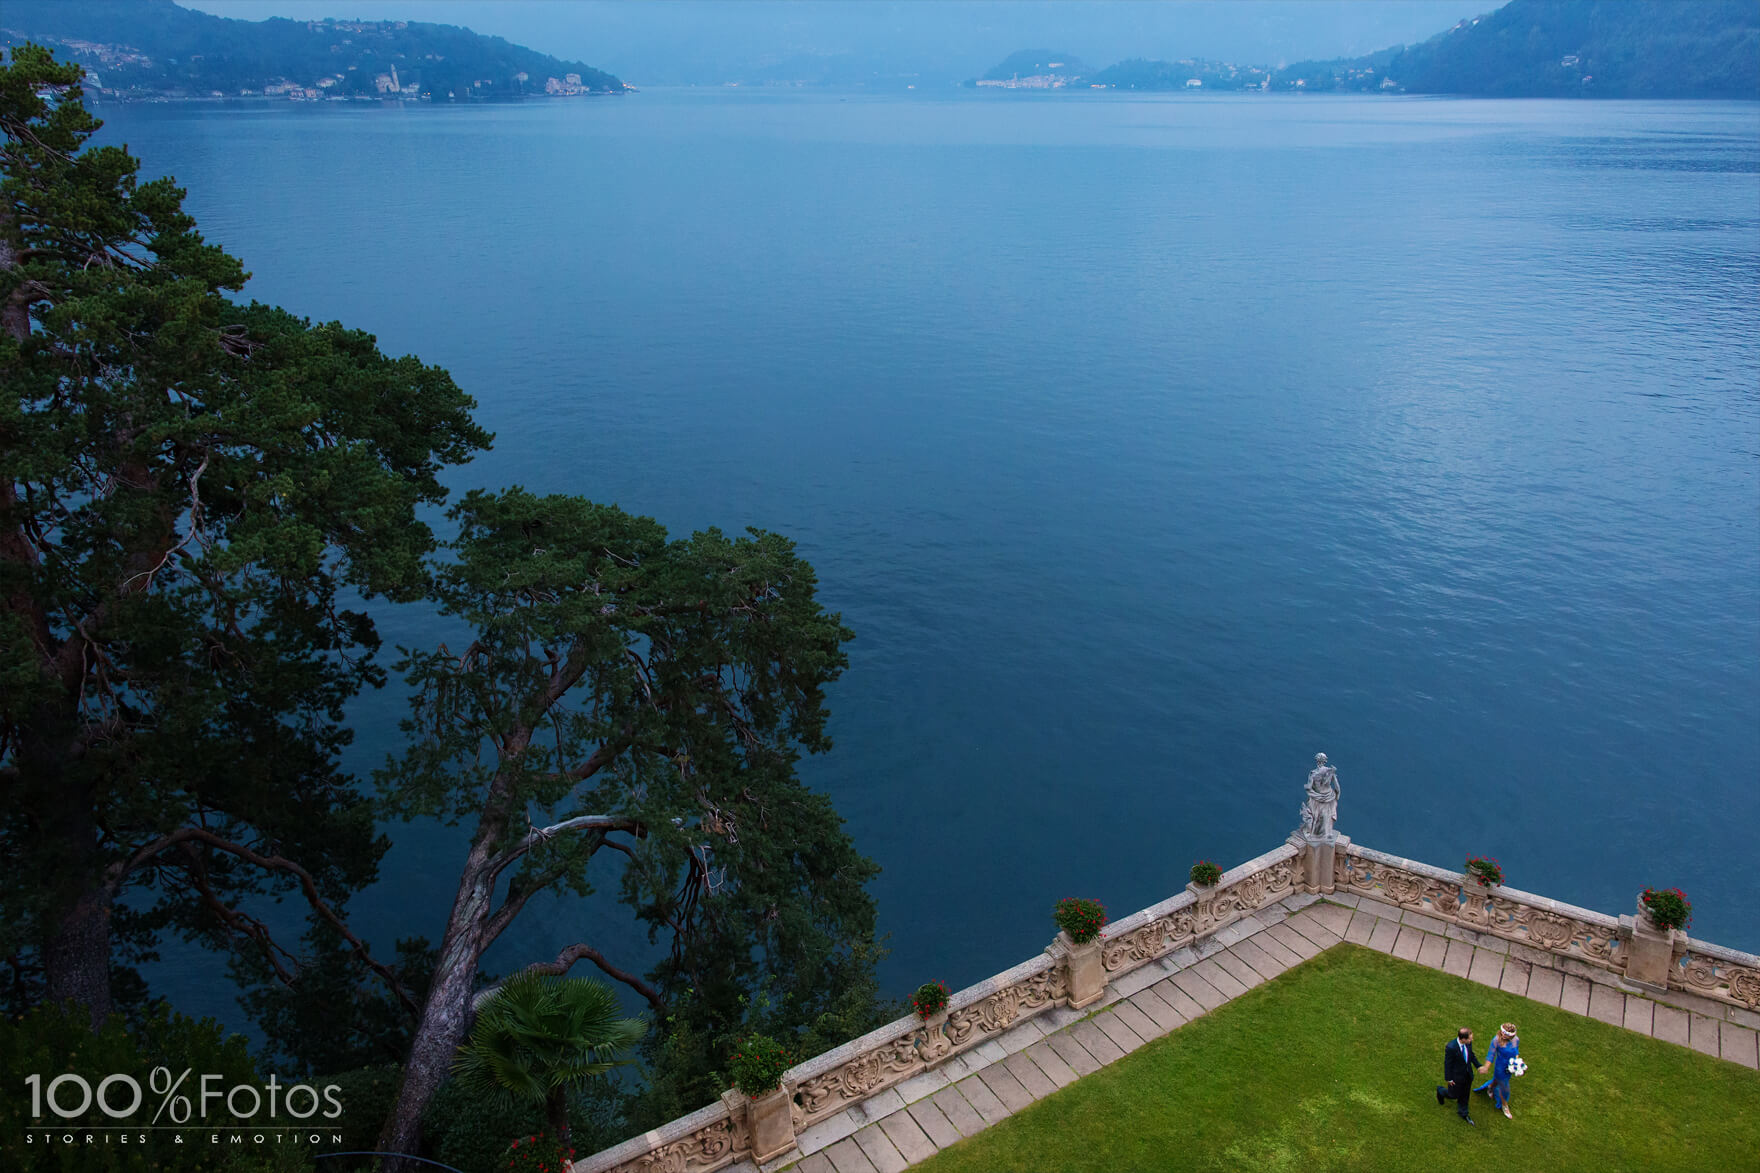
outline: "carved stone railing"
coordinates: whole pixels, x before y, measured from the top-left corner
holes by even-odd
[[[1675,957],[1669,973],[1668,988],[1760,1012],[1760,956],[1686,938],[1682,933],[1676,942]]]
[[[1497,937],[1617,973],[1624,971],[1621,919],[1505,887],[1487,888],[1458,873],[1347,843],[1334,858],[1333,883],[1338,890],[1369,896],[1468,930]]]
[[[1644,913],[1615,917],[1501,886],[1489,888],[1462,874],[1354,845],[1334,827],[1339,794],[1337,772],[1321,754],[1309,776],[1300,827],[1285,845],[1230,870],[1212,887],[1187,886],[1185,891],[1109,925],[1097,944],[1076,946],[1061,935],[1041,955],[951,996],[947,1010],[927,1021],[905,1017],[786,1071],[794,1136],[936,1067],[1033,1017],[1059,1007],[1091,1005],[1101,998],[1094,973],[1103,973],[1107,985],[1184,947],[1193,946],[1255,911],[1295,893],[1322,895],[1343,891],[1421,914],[1461,932],[1495,937],[1532,951],[1528,959],[1647,989],[1667,1001],[1670,990],[1708,1000],[1688,1005],[1733,1016],[1760,1010],[1760,957],[1698,941],[1655,925]],[[711,1173],[752,1154],[747,1099],[730,1090],[720,1102],[574,1164],[574,1173]]]
[[[1044,1012],[1069,1004],[1069,991],[1063,946],[1056,940],[1043,954],[951,996],[946,1012],[924,1023],[913,1014],[787,1070],[782,1083],[791,1093],[795,1134],[891,1088],[922,1074]],[[1101,960],[1109,982],[1184,946],[1191,946],[1256,910],[1301,890],[1302,847],[1286,845],[1226,872],[1212,889],[1191,889],[1109,925],[1101,940]],[[575,1163],[575,1173],[711,1173],[750,1155],[750,1141],[742,1097],[730,1092],[718,1103]]]

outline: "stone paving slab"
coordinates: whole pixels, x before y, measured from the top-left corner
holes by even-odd
[[[1282,945],[1298,958],[1305,961],[1317,955],[1323,948],[1296,930],[1287,920],[1266,930],[1265,939],[1259,942],[1264,947],[1267,941]]]
[[[1726,1021],[1720,1024],[1721,1057],[1748,1067],[1760,1069],[1760,1032]]]
[[[1166,1033],[1184,1024],[1187,1019],[1149,988],[1147,988],[1126,1001],[1152,1021],[1158,1036]]]
[[[1564,975],[1555,970],[1535,968],[1531,973],[1528,988],[1524,996],[1550,1006],[1558,1006],[1563,987]]]
[[[1309,919],[1332,932],[1334,936],[1342,937],[1351,919],[1351,910],[1339,904],[1328,902],[1323,902],[1307,910],[1306,914]]]
[[[907,1164],[914,1164],[927,1159],[938,1151],[938,1147],[929,1137],[908,1112],[897,1112],[881,1121],[880,1128]]]
[[[1171,978],[1151,988],[1151,992],[1155,993],[1166,1001],[1176,1010],[1185,1015],[1188,1021],[1196,1019],[1207,1012],[1206,1008],[1187,995]]]
[[[1217,990],[1193,971],[1183,971],[1172,976],[1172,982],[1207,1012],[1218,1008],[1228,1000]]]
[[[1401,927],[1396,920],[1382,919],[1375,926],[1371,933],[1368,943],[1369,947],[1380,952],[1391,954],[1400,931]]]
[[[1246,964],[1263,978],[1269,980],[1288,970],[1290,966],[1274,957],[1253,940],[1243,940],[1229,952]]]
[[[955,1084],[930,1097],[929,1103],[937,1108],[955,1129],[963,1136],[970,1136],[982,1131],[986,1125],[984,1120],[964,1097]]]
[[[1247,963],[1232,948],[1214,956],[1212,960],[1225,972],[1244,987],[1250,989],[1264,983],[1265,977]]]
[[[1496,988],[1499,986],[1504,959],[1502,955],[1479,948],[1475,948],[1467,976],[1471,980]]]
[[[1076,1073],[1052,1046],[1049,1040],[1044,1040],[1023,1052],[1056,1087],[1061,1088],[1075,1082],[1078,1077]]]
[[[1109,1009],[1106,1013],[1098,1014],[1090,1021],[1124,1053],[1129,1053],[1139,1048],[1147,1041],[1120,1018],[1115,1011]]]
[[[1591,990],[1589,1016],[1603,1022],[1616,1026],[1624,1026],[1625,995],[1611,987],[1596,985]]]
[[[1717,1020],[1698,1014],[1690,1014],[1690,1046],[1694,1049],[1713,1056],[1719,1055],[1719,1024]]]
[[[1002,1065],[1019,1083],[1032,1099],[1037,1100],[1057,1090],[1059,1085],[1052,1081],[1024,1051],[1011,1055]]]
[[[1295,967],[1306,960],[1307,956],[1294,950],[1279,937],[1268,931],[1258,937],[1243,943],[1255,946],[1286,969]],[[1322,947],[1319,943],[1306,936],[1297,926],[1301,918],[1278,927],[1284,929],[1284,935],[1294,937],[1313,947],[1317,953]],[[1331,937],[1330,944],[1337,944],[1342,937]]]
[[[1115,1044],[1109,1036],[1104,1033],[1094,1021],[1090,1019],[1075,1024],[1068,1029],[1073,1038],[1101,1065],[1108,1065],[1122,1057],[1125,1052]]]
[[[1021,1110],[1033,1102],[1035,1098],[1005,1066],[999,1063],[980,1072],[976,1078],[989,1088],[1010,1114]]]
[[[1249,987],[1237,980],[1224,969],[1216,957],[1210,957],[1194,966],[1191,972],[1195,976],[1201,978],[1219,991],[1226,1000],[1232,1000],[1246,993]]]
[[[1689,1012],[1665,1005],[1656,1005],[1654,1013],[1652,1035],[1659,1039],[1682,1046],[1689,1046]]]
[[[948,1147],[962,1139],[962,1135],[937,1105],[928,1100],[909,1107],[907,1113],[937,1149]]]
[[[1563,978],[1563,982],[1559,1007],[1570,1012],[1586,1016],[1589,1012],[1591,983],[1578,975],[1566,974]]]
[[[1367,910],[1358,910],[1353,916],[1343,938],[1348,942],[1366,946],[1369,942],[1375,926],[1380,919]]]
[[[878,1173],[872,1163],[852,1138],[844,1138],[824,1151],[836,1173]]]
[[[1127,999],[1114,1005],[1111,1012],[1118,1020],[1146,1042],[1159,1037],[1166,1032],[1137,1006]]]
[[[852,1137],[861,1151],[868,1159],[878,1173],[902,1173],[910,1164],[892,1143],[881,1126],[863,1128]]]
[[[1047,1043],[1058,1057],[1063,1059],[1078,1076],[1090,1074],[1100,1068],[1101,1063],[1094,1057],[1066,1030],[1049,1037]]]
[[[1343,939],[1550,1005],[1760,1070],[1760,1033],[1702,998],[1707,1013],[1654,1002],[1603,974],[1577,972],[1571,961],[1492,939],[1365,897],[1349,902],[1330,897],[1277,906],[1276,916],[1260,910],[1226,948],[1212,940],[1197,950],[1181,949],[1127,976],[1145,975],[1126,996],[1116,992],[1080,1012],[1062,1008],[1042,1013],[994,1039],[802,1132],[796,1165],[773,1162],[764,1169],[787,1168],[794,1173],[896,1173],[970,1136],[1277,976]],[[746,1162],[725,1173],[751,1173]]]

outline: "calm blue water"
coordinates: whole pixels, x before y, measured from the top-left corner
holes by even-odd
[[[884,870],[874,889],[894,953],[882,973],[893,993],[938,976],[958,987],[1026,958],[1052,936],[1048,907],[1063,894],[1098,895],[1119,916],[1176,892],[1195,858],[1238,863],[1288,834],[1314,752],[1331,754],[1344,784],[1340,827],[1360,843],[1454,867],[1470,852],[1500,856],[1514,886],[1617,913],[1647,884],[1683,886],[1695,900],[1695,936],[1760,950],[1755,828],[1760,826],[1760,107],[1740,104],[1483,102],[1363,98],[893,98],[651,91],[619,100],[466,109],[109,107],[110,135],[185,184],[206,233],[246,259],[254,297],[376,331],[384,348],[450,367],[499,441],[453,483],[576,492],[656,516],[674,530],[758,525],[793,535],[858,639],[833,697],[835,752],[806,767]],[[402,826],[382,884],[357,903],[370,934],[438,933],[456,881],[457,834]],[[536,909],[492,962],[507,967],[585,937],[639,962],[642,948],[610,902]],[[361,704],[363,769],[392,747],[398,699]],[[184,1001],[231,996],[194,962],[164,970]],[[436,638],[413,613],[387,624],[392,642]]]

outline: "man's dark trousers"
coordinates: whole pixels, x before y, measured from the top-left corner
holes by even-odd
[[[1449,1042],[1445,1048],[1444,1061],[1445,1085],[1437,1086],[1438,1101],[1453,1098],[1457,1100],[1457,1113],[1464,1120],[1470,1120],[1468,1106],[1473,1074],[1478,1062],[1470,1047],[1457,1039]]]

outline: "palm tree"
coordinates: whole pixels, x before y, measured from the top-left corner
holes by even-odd
[[[454,1064],[455,1075],[465,1088],[512,1105],[542,1105],[553,1134],[566,1143],[569,1136],[567,1094],[610,1068],[630,1061],[619,1054],[637,1042],[647,1030],[644,1019],[623,1017],[614,992],[604,984],[585,978],[549,979],[528,972],[514,976],[480,1002],[477,1019]]]

